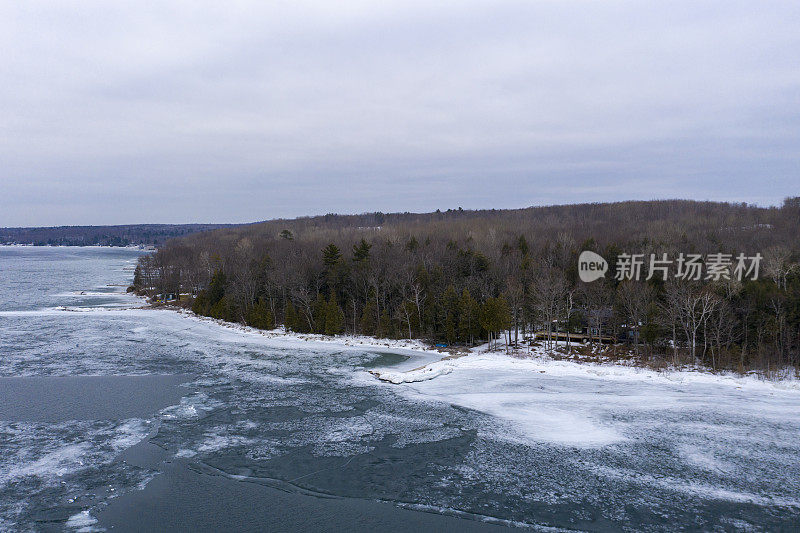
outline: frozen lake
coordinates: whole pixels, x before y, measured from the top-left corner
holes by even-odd
[[[483,356],[460,359],[435,379],[395,385],[376,380],[364,368],[415,368],[432,357],[278,339],[243,333],[171,312],[135,309],[140,301],[123,293],[139,252],[119,249],[0,248],[0,530],[126,530],[182,527],[186,530],[328,528],[460,531],[514,526],[574,530],[769,530],[797,528],[800,523],[800,390],[749,381],[645,372]]]

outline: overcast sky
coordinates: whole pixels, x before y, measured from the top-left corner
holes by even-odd
[[[439,208],[500,208],[561,203],[680,197],[779,205],[786,195],[800,195],[800,2],[598,1],[472,1],[222,2],[98,2],[0,2],[0,226],[166,222],[241,222],[333,212],[430,211]]]

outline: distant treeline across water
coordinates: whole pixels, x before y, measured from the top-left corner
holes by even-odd
[[[101,246],[162,245],[169,239],[230,226],[222,224],[182,224],[178,225],[164,224],[140,224],[134,225],[99,226],[72,226],[21,228],[0,228],[0,244],[30,244],[40,246]]]

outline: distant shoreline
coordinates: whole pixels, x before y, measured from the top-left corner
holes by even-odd
[[[25,248],[96,248],[122,249],[126,249],[148,251],[156,251],[157,248],[151,245],[122,245],[118,246],[114,245],[83,245],[61,244],[54,245],[48,244],[18,243],[0,243],[0,247],[10,248],[14,247]]]
[[[161,246],[169,240],[201,232],[234,226],[229,224],[130,224],[124,225],[75,226],[22,227],[0,227],[0,243],[41,246],[57,245],[66,246],[93,246],[98,245],[116,247],[139,246]]]

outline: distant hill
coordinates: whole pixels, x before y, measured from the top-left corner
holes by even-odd
[[[95,245],[112,246],[151,245],[158,246],[173,238],[186,236],[191,234],[234,226],[229,224],[138,224],[132,225],[98,226],[68,226],[24,228],[0,228],[0,244],[31,244],[39,246],[57,245],[68,246],[88,246]]]
[[[695,251],[712,252],[721,248],[758,250],[777,245],[796,247],[800,212],[800,198],[787,198],[782,207],[760,207],[747,204],[684,200],[663,200],[542,206],[514,209],[467,210],[457,209],[427,213],[391,213],[373,212],[351,215],[331,214],[290,219],[277,219],[225,228],[180,239],[179,243],[196,248],[205,248],[224,255],[243,239],[247,239],[257,248],[267,249],[288,239],[315,252],[332,242],[346,250],[363,238],[369,242],[382,243],[389,241],[403,245],[413,236],[421,242],[428,240],[443,248],[452,242],[464,247],[502,255],[503,244],[512,245],[522,234],[534,248],[551,246],[562,236],[579,245],[590,239],[600,247],[612,244],[634,248],[653,247],[685,247],[690,240]]]

